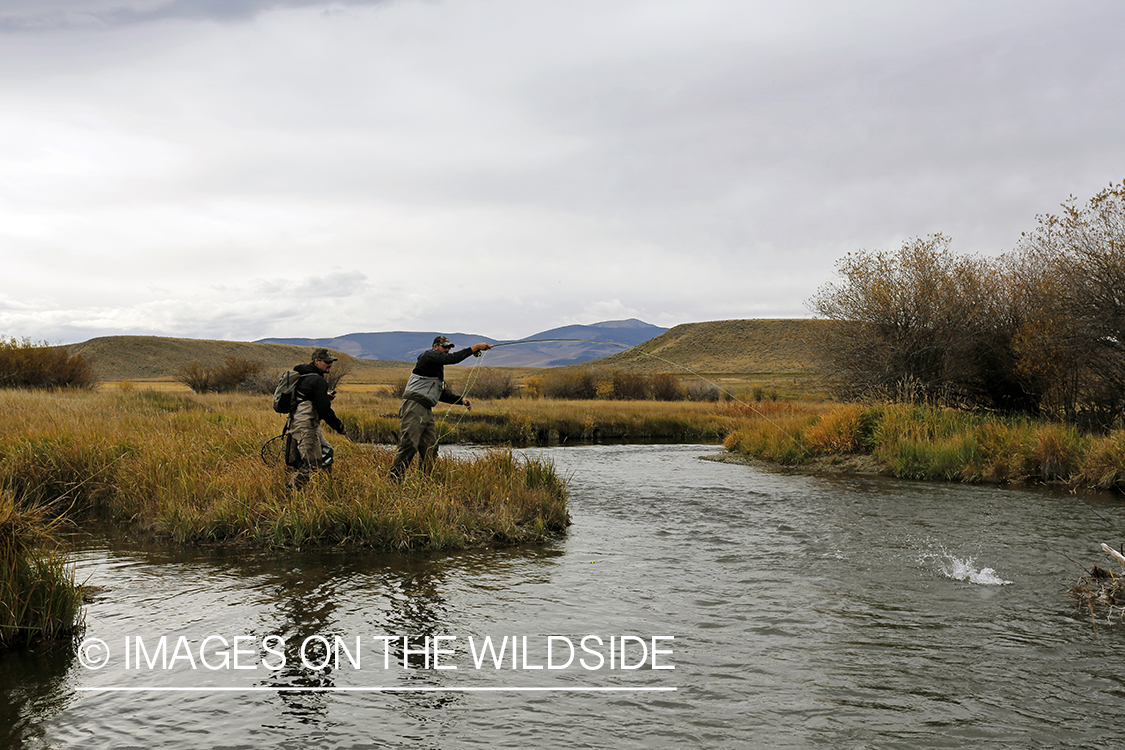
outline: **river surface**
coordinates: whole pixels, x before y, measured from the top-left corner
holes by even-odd
[[[1086,566],[1101,562],[1100,542],[1122,543],[1125,503],[1115,497],[1079,497],[1042,491],[793,474],[699,459],[720,449],[699,444],[539,448],[570,481],[572,526],[564,538],[533,548],[410,557],[367,553],[255,552],[173,548],[99,535],[77,554],[79,577],[105,589],[88,605],[83,645],[0,656],[0,730],[10,746],[61,748],[510,748],[1020,748],[1117,746],[1125,730],[1125,622],[1092,619],[1064,595]]]

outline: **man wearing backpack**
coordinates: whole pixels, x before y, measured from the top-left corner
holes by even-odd
[[[423,470],[428,472],[432,466],[437,453],[436,430],[432,409],[439,402],[464,405],[471,410],[471,401],[451,392],[444,384],[444,365],[456,364],[477,353],[493,347],[487,343],[478,343],[455,353],[451,352],[453,345],[444,335],[434,338],[432,348],[419,355],[416,366],[407,382],[400,408],[400,439],[391,470],[392,479],[400,480],[416,454],[421,453],[420,463]]]
[[[324,437],[320,424],[322,420],[338,433],[346,437],[345,427],[332,408],[331,402],[336,392],[330,391],[324,374],[329,372],[332,365],[338,358],[324,348],[313,350],[311,363],[295,365],[294,369],[300,376],[294,393],[295,407],[289,418],[288,430],[297,444],[301,459],[298,471],[290,480],[289,484],[292,489],[299,489],[307,483],[312,473],[318,470],[331,471],[334,453],[332,447]]]

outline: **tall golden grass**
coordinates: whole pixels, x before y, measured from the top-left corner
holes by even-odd
[[[1067,424],[960,411],[926,404],[904,403],[872,404],[834,404],[803,402],[779,402],[775,414],[747,413],[745,423],[729,435],[724,443],[728,450],[786,465],[798,465],[826,457],[869,454],[883,473],[903,478],[980,482],[1032,481],[1037,482],[1062,481],[1078,487],[1125,489],[1125,430],[1108,435],[1086,434]]]
[[[564,484],[549,464],[500,452],[469,459],[441,458],[431,477],[411,472],[401,486],[388,478],[392,449],[361,445],[337,437],[335,469],[331,475],[321,475],[294,495],[287,490],[284,466],[267,467],[258,456],[263,442],[280,431],[284,418],[272,413],[265,396],[172,394],[133,388],[111,393],[60,393],[0,392],[0,418],[12,428],[0,435],[0,485],[22,500],[59,511],[98,513],[154,534],[183,542],[244,540],[262,544],[289,546],[351,544],[393,549],[445,548],[533,541],[563,530],[568,522]]]

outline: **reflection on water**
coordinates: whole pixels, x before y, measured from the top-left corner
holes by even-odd
[[[0,747],[21,747],[24,742],[43,738],[43,721],[59,712],[72,697],[72,687],[67,683],[74,659],[74,644],[67,642],[0,654],[0,686],[4,687],[0,703]]]
[[[1114,739],[1125,699],[1124,624],[1094,626],[1062,595],[1079,573],[1066,557],[1089,562],[1108,531],[1083,503],[1046,493],[858,478],[791,475],[697,459],[708,446],[587,446],[543,450],[571,480],[573,526],[565,538],[534,548],[406,557],[365,552],[299,553],[213,549],[178,550],[109,536],[96,537],[79,555],[80,574],[108,590],[88,608],[86,637],[105,640],[113,656],[102,670],[84,668],[71,645],[0,657],[1,727],[11,727],[6,746],[81,747],[591,747],[843,747],[1080,746]],[[485,637],[528,652],[477,668],[473,652]],[[636,644],[656,636],[671,636],[665,670]],[[586,661],[551,670],[586,636],[597,636]],[[242,637],[239,669],[207,669],[200,662],[232,653]],[[124,662],[124,639],[141,639],[152,662]],[[622,670],[608,639],[633,636],[626,662],[644,666]],[[1120,500],[1102,498],[1099,514],[1121,519]],[[166,692],[170,688],[235,688],[229,692]],[[103,687],[144,688],[134,692],[90,692]],[[270,635],[279,639],[273,653],[262,646]],[[168,648],[152,655],[162,635]]]

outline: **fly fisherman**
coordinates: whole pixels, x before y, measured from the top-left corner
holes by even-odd
[[[296,388],[295,395],[297,404],[290,418],[289,431],[297,443],[301,459],[298,471],[289,481],[289,487],[299,489],[307,483],[312,473],[318,470],[331,471],[334,454],[333,448],[324,437],[320,422],[324,421],[339,434],[346,436],[345,426],[334,412],[331,404],[336,392],[330,391],[324,374],[329,372],[332,365],[338,358],[324,348],[313,350],[311,363],[295,365],[294,370],[301,375]]]
[[[478,343],[454,353],[450,352],[454,345],[444,336],[438,336],[434,340],[431,348],[418,356],[416,365],[406,385],[399,413],[400,421],[400,437],[397,451],[391,469],[391,477],[400,481],[415,455],[421,453],[420,463],[422,470],[428,473],[432,468],[437,452],[436,429],[432,409],[438,402],[462,404],[471,410],[471,401],[451,392],[444,384],[444,366],[456,364],[479,352],[491,349],[492,345],[485,343]]]

